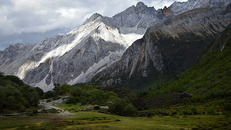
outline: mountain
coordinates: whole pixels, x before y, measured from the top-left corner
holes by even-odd
[[[214,35],[222,30],[229,23],[229,19],[225,16],[221,15],[217,16],[213,16],[213,14],[222,12],[223,8],[211,9],[203,9],[189,13],[189,17],[183,14],[178,16],[175,16],[173,7],[157,10],[153,7],[147,7],[144,3],[140,2],[136,5],[130,7],[112,17],[105,17],[96,13],[89,18],[78,28],[66,34],[58,35],[52,38],[48,38],[37,44],[18,44],[11,46],[0,52],[0,71],[1,71],[8,75],[16,75],[26,83],[32,86],[37,86],[41,88],[45,91],[51,90],[54,86],[54,84],[65,84],[63,83],[74,84],[89,81],[98,73],[109,67],[115,62],[122,64],[117,66],[116,65],[118,72],[111,73],[120,76],[115,73],[125,74],[125,77],[119,77],[115,82],[121,82],[120,79],[126,80],[134,75],[143,75],[140,77],[149,77],[149,60],[151,59],[155,69],[152,66],[150,69],[155,72],[159,72],[163,73],[171,71],[174,68],[178,68],[189,65],[194,61],[196,56],[206,44],[201,44],[201,48],[197,49],[199,43],[205,39],[204,34],[200,33],[196,33],[193,31],[200,31],[200,27],[207,29],[208,36],[206,38]],[[179,39],[181,39],[185,32],[192,34],[197,36],[191,36],[190,40],[199,37],[199,40],[195,42],[197,46],[187,46],[189,51],[184,51],[184,45],[178,53],[184,53],[187,55],[192,55],[192,60],[189,60],[185,63],[182,62],[180,57],[171,57],[172,52],[160,54],[165,51],[163,49],[177,49]],[[154,49],[148,42],[154,42],[149,39],[160,39],[159,35],[164,37],[173,38],[172,48],[162,48],[157,45]],[[215,4],[206,3],[211,7],[223,6],[226,4],[219,4],[219,2],[215,2]],[[149,37],[150,29],[155,32],[154,35],[150,35],[153,38],[147,38]],[[206,16],[209,19],[200,20],[200,15]],[[147,29],[149,26],[156,26],[160,31],[154,31],[155,27]],[[200,0],[196,0],[197,5],[204,2]],[[189,47],[194,48],[195,52],[189,49]],[[175,60],[179,61],[179,63],[175,65]],[[192,9],[190,8],[185,8],[184,11]],[[188,4],[182,6],[183,9]],[[186,55],[182,58],[188,58]],[[194,8],[198,8],[201,6],[197,6]],[[136,41],[136,40],[141,38],[143,39]],[[222,17],[225,20],[221,21]],[[201,26],[196,26],[197,23]],[[185,3],[192,3],[190,1]],[[141,44],[141,42],[148,45]],[[145,33],[146,35],[142,38]],[[221,22],[217,25],[215,24]],[[176,33],[181,33],[180,35]]]
[[[164,22],[148,28],[143,38],[136,41],[129,47],[123,55],[121,59],[108,68],[96,75],[93,80],[94,81],[105,86],[120,86],[132,89],[144,89],[144,85],[152,84],[158,81],[162,77],[166,75],[179,73],[185,70],[185,69],[196,61],[202,51],[214,38],[218,34],[224,30],[231,22],[231,18],[230,5],[226,7],[208,8],[200,8],[189,11],[176,16],[171,19],[166,19]]]
[[[87,82],[97,73],[110,66],[111,64],[120,59],[125,50],[136,40],[142,37],[148,27],[157,23],[160,23],[165,18],[161,11],[157,11],[152,7],[148,7],[139,1],[136,6],[132,6],[120,13],[110,18],[101,16],[100,14],[95,13],[89,18],[78,28],[66,34],[56,36],[52,38],[48,38],[37,44],[18,44],[14,46],[11,46],[0,52],[0,71],[4,72],[5,74],[16,75],[26,83],[32,86],[37,86],[41,88],[45,91],[52,90],[54,83],[65,84],[63,83],[75,84],[81,82]]]
[[[155,8],[151,7],[147,7],[144,3],[140,2],[138,2],[136,6],[132,6],[127,9],[124,11],[112,17],[112,20],[115,26],[119,28],[119,29],[123,34],[132,33],[130,32],[143,35],[148,27],[149,27],[158,23],[162,22],[165,18],[161,10],[155,10]]]
[[[69,32],[72,29],[64,28],[60,28],[52,30],[45,32],[23,32],[19,34],[4,35],[0,35],[0,41],[1,45],[0,46],[0,50],[3,50],[11,45],[19,43],[24,43],[22,44],[31,43],[37,43],[42,41],[43,40],[48,37],[53,37],[57,35],[57,34],[61,34]]]
[[[231,67],[231,56],[230,58],[231,50],[231,23],[224,31],[217,36],[205,50],[201,55],[197,63],[192,66],[188,69],[171,80],[158,86],[158,87],[155,86],[147,92],[146,97],[150,97],[145,100],[150,108],[157,107],[160,103],[162,107],[165,103],[169,104],[169,101],[161,99],[162,103],[155,98],[159,96],[168,95],[172,93],[176,93],[176,92],[180,93],[184,92],[184,94],[189,93],[194,96],[192,97],[191,102],[199,102],[203,103],[203,106],[206,102],[213,101],[212,105],[222,106],[222,103],[218,101],[215,102],[214,100],[222,100],[222,102],[230,102],[231,90],[230,84],[231,82],[231,76],[230,74],[231,70],[230,65]],[[176,100],[175,95],[174,100]],[[155,95],[155,97],[152,96]],[[159,104],[156,103],[159,102]]]

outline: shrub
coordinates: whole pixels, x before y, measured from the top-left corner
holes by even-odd
[[[45,102],[51,102],[52,100],[53,99],[49,99]]]
[[[171,111],[170,116],[173,116],[177,114],[177,112],[172,112]]]
[[[216,111],[212,108],[208,109],[207,109],[206,113],[212,115],[216,114]]]
[[[193,106],[192,105],[191,112],[192,114],[196,115],[198,113],[196,108]]]
[[[145,104],[143,107],[144,110],[148,110],[149,108],[149,106]]]
[[[77,96],[79,97],[83,95],[83,92],[81,88],[75,87],[73,88],[72,88],[71,92],[70,92],[72,96],[78,97]]]
[[[223,106],[223,111],[228,112],[230,113],[231,111],[231,103],[225,103]]]
[[[94,106],[94,110],[99,110],[100,108],[100,106],[96,105],[98,106]]]
[[[137,113],[137,109],[131,104],[129,104],[123,100],[121,99],[115,99],[112,104],[109,105],[109,110],[108,110],[109,112],[124,116],[131,116]]]
[[[45,93],[44,94],[44,98],[46,99],[56,97],[58,95],[53,91],[49,91]]]
[[[80,102],[78,98],[74,97],[69,97],[69,98],[66,102],[66,104],[76,104],[76,103]]]
[[[42,89],[38,87],[35,87],[35,89],[38,94],[40,98],[44,98],[44,93]]]
[[[81,105],[86,105],[86,101],[81,101]]]
[[[131,116],[137,113],[137,109],[131,104],[129,104],[125,106],[124,109],[123,115]]]
[[[181,114],[184,115],[189,115],[189,112],[188,111],[184,109],[185,110],[182,110]]]
[[[33,110],[33,114],[37,114],[39,112],[37,111],[39,110],[35,109]]]
[[[115,99],[112,104],[109,105],[109,112],[114,113],[119,115],[123,115],[123,111],[125,106],[126,106],[126,102],[123,100],[119,99]]]
[[[21,105],[20,104],[19,112],[24,112],[25,110],[25,106]]]
[[[24,85],[23,81],[18,78],[18,77],[10,75],[9,75],[5,77],[7,78],[7,79],[15,83],[20,86],[23,86]]]
[[[58,94],[61,95],[65,94],[70,92],[71,88],[71,86],[67,84],[64,84],[58,88]]]
[[[53,108],[46,111],[49,113],[58,113],[60,112],[56,109]]]

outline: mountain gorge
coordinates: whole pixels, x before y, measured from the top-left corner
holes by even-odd
[[[145,82],[149,80],[156,81],[162,75],[171,72],[178,73],[182,71],[196,60],[201,52],[216,35],[231,23],[230,12],[226,7],[230,1],[226,0],[213,1],[209,0],[204,1],[200,0],[190,0],[187,2],[175,2],[169,7],[162,10],[157,10],[153,7],[147,7],[144,3],[140,2],[135,6],[130,7],[124,11],[112,17],[105,17],[96,13],[86,20],[81,26],[66,34],[62,35],[58,35],[52,38],[48,38],[41,42],[36,44],[19,44],[9,47],[3,51],[0,51],[0,70],[8,75],[16,75],[26,83],[33,86],[37,86],[41,88],[45,91],[51,90],[55,84],[65,84],[63,83],[73,84],[90,81],[92,79],[105,86],[122,85],[130,84],[130,88],[142,87],[135,81],[139,81]]]

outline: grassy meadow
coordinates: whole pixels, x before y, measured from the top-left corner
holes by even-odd
[[[58,114],[39,114],[32,116],[16,116],[0,118],[0,129],[41,129],[39,130],[46,129],[104,129],[116,130],[121,129],[191,129],[195,128],[204,129],[210,129],[214,128],[225,129],[231,129],[231,116],[225,115],[185,115],[163,116],[157,115],[150,117],[126,117],[108,114],[100,113],[96,111],[89,111],[87,112],[75,112],[74,115],[62,116]]]

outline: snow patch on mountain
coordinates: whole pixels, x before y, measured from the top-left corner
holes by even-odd
[[[122,34],[123,38],[124,37],[127,42],[127,44],[124,44],[126,48],[127,48],[132,45],[132,43],[136,41],[138,39],[142,38],[143,36],[143,35],[132,33],[128,34]]]

